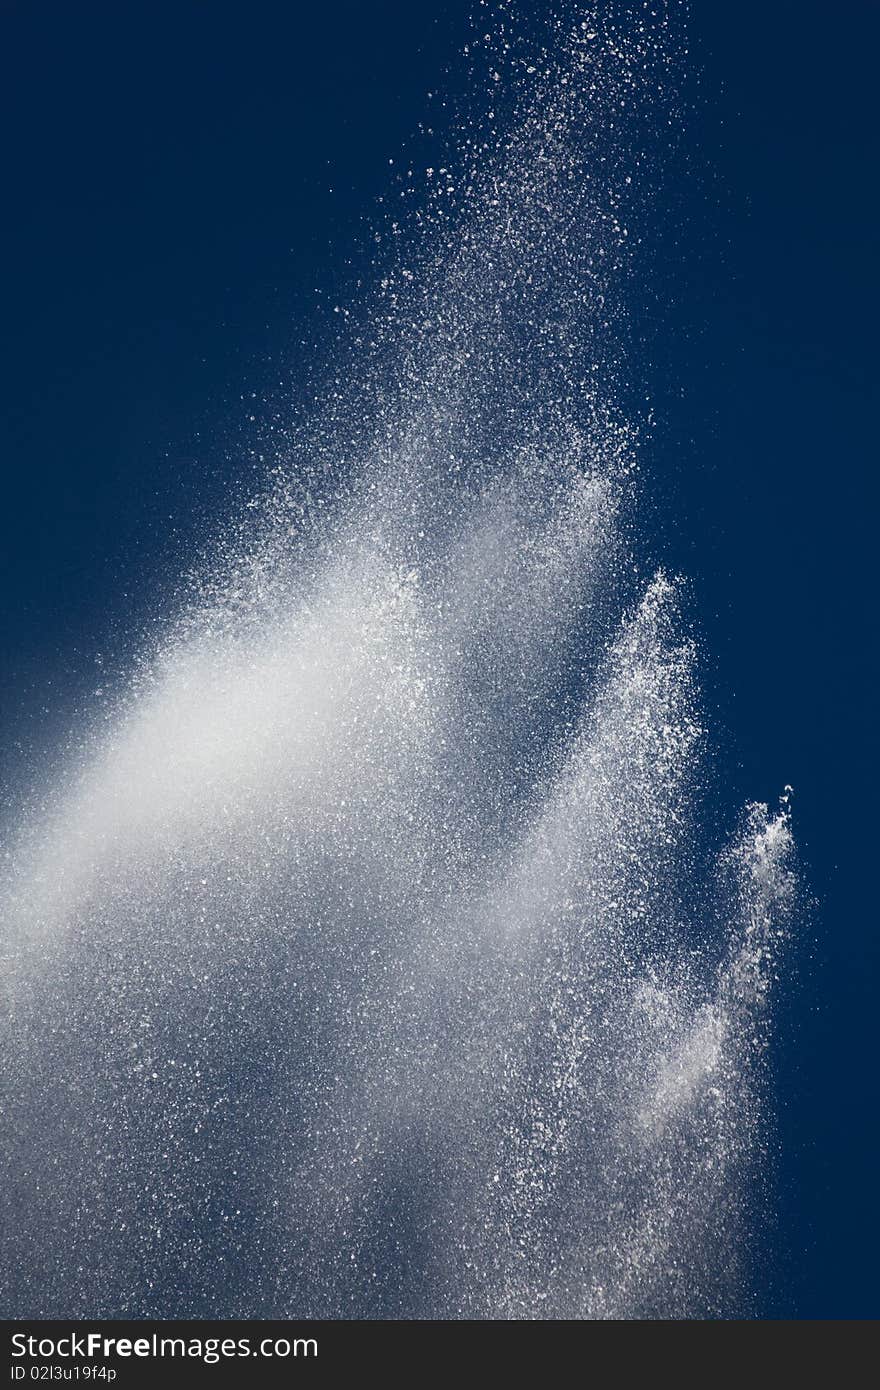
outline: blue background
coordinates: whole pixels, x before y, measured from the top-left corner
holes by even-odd
[[[396,157],[426,112],[425,91],[465,84],[466,4],[334,3],[317,8],[286,4],[7,4],[4,8],[4,291],[2,564],[4,597],[2,714],[8,732],[8,796],[63,730],[95,678],[95,653],[112,663],[226,501],[251,400],[292,370],[292,344],[308,340],[315,303],[351,282],[349,259]],[[779,1229],[771,1232],[762,1310],[770,1316],[861,1317],[877,1315],[876,915],[873,873],[872,699],[874,520],[868,496],[875,444],[872,361],[876,322],[873,185],[877,10],[867,3],[698,3],[692,6],[685,147],[674,157],[668,235],[659,209],[655,271],[666,306],[648,352],[658,426],[646,463],[657,496],[648,548],[693,579],[695,617],[705,637],[707,698],[720,740],[719,767],[733,803],[795,787],[795,826],[817,908],[795,947],[778,999]]]

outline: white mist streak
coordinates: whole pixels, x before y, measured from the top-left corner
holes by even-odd
[[[617,405],[611,290],[627,259],[626,192],[641,168],[625,106],[659,102],[667,56],[664,19],[652,28],[639,14],[624,22],[560,22],[532,80],[501,20],[486,44],[522,107],[512,136],[465,123],[454,173],[431,185],[411,240],[347,355],[357,371],[298,435],[296,467],[278,471],[259,534],[231,532],[200,571],[197,594],[71,777],[46,790],[11,843],[5,886],[7,1182],[10,1233],[5,1311],[47,1316],[598,1317],[728,1315],[747,1306],[748,1197],[761,1149],[764,1000],[793,888],[789,816],[754,807],[715,870],[700,830],[703,742],[692,644],[680,635],[677,585],[661,573],[636,584],[624,537],[637,435]]]

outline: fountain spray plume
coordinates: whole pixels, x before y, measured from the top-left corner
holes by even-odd
[[[796,894],[788,810],[751,806],[727,846],[708,846],[702,828],[708,742],[678,582],[635,563],[637,424],[626,411],[625,284],[637,272],[652,173],[640,143],[668,106],[675,52],[667,6],[563,6],[542,37],[507,4],[480,10],[468,51],[483,109],[460,117],[454,151],[402,179],[378,234],[375,292],[340,310],[339,352],[313,413],[271,433],[272,467],[265,495],[215,539],[111,720],[94,723],[75,768],[39,790],[10,840],[5,883],[6,1313],[48,1316],[246,1316],[552,1318],[730,1316],[749,1308],[749,1256],[769,1124],[762,1059],[768,1035],[768,988]]]

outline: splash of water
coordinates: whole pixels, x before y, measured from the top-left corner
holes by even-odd
[[[471,52],[492,99],[481,115],[462,119],[458,152],[399,190],[404,211],[383,226],[394,243],[375,298],[342,312],[349,334],[318,411],[276,440],[273,482],[258,506],[214,545],[182,607],[109,721],[88,735],[77,772],[42,792],[11,843],[5,886],[7,1183],[6,1312],[48,1315],[571,1317],[730,1315],[747,1307],[749,1230],[765,1128],[761,1064],[768,987],[794,889],[788,812],[753,805],[714,865],[700,830],[704,745],[692,641],[682,634],[677,583],[661,572],[642,581],[628,551],[638,433],[622,409],[619,285],[630,262],[648,165],[638,146],[639,117],[662,110],[670,62],[666,17],[564,14],[541,45],[502,6]]]

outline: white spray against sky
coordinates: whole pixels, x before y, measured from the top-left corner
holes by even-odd
[[[4,888],[5,1315],[561,1318],[729,1316],[748,1308],[750,1246],[765,1139],[766,995],[794,893],[788,809],[730,808],[731,842],[718,853],[705,848],[706,738],[676,580],[638,571],[627,537],[638,523],[638,431],[623,406],[624,281],[638,259],[652,174],[638,134],[667,116],[674,49],[664,5],[567,7],[539,44],[504,3],[480,10],[468,52],[482,109],[459,120],[456,148],[395,184],[377,232],[377,286],[338,310],[345,330],[311,418],[269,430],[271,485],[215,542],[112,715],[87,730],[76,768],[36,791],[9,841]]]

